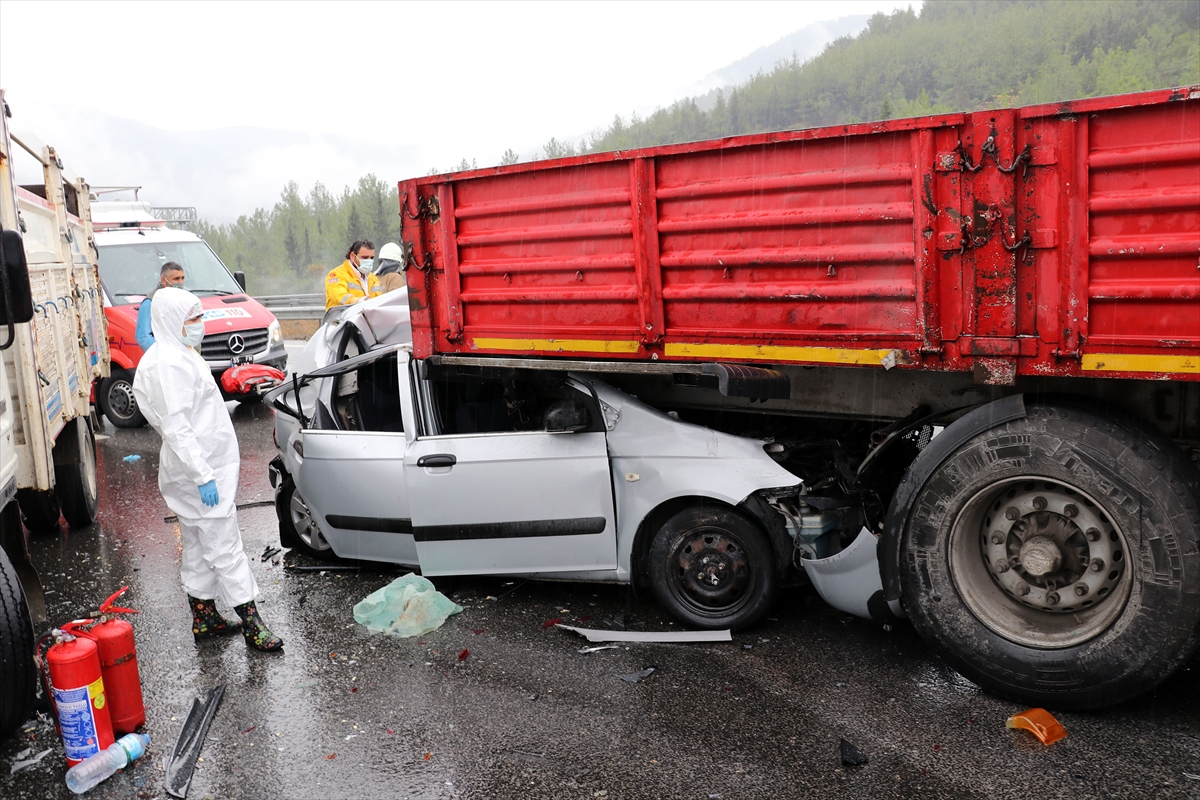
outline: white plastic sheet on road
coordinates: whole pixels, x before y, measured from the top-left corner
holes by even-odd
[[[730,630],[710,631],[646,632],[600,630],[582,628],[559,624],[559,628],[577,633],[587,638],[588,642],[631,642],[656,643],[720,642],[732,640]]]

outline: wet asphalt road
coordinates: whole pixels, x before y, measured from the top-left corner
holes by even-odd
[[[580,655],[585,641],[543,624],[552,618],[597,628],[622,615],[629,628],[672,629],[666,616],[622,587],[441,578],[436,585],[467,610],[418,640],[370,634],[352,621],[352,605],[402,573],[378,567],[356,572],[290,572],[258,557],[279,539],[272,507],[249,508],[239,514],[245,544],[262,591],[259,604],[268,622],[287,642],[283,655],[249,652],[240,637],[194,644],[189,613],[178,576],[179,535],[156,489],[158,437],[148,428],[128,432],[107,426],[98,447],[102,507],[97,525],[32,539],[33,560],[45,583],[50,619],[60,624],[89,610],[123,583],[130,584],[135,627],[151,745],[146,757],[88,794],[98,798],[166,798],[161,767],[193,698],[221,681],[228,685],[192,782],[189,798],[1038,798],[1200,798],[1200,740],[1200,659],[1148,697],[1103,713],[1058,713],[1070,736],[1049,748],[1004,722],[1022,707],[988,696],[941,664],[906,625],[890,631],[834,611],[807,590],[789,590],[768,622],[727,644],[637,645]],[[51,723],[36,718],[0,747],[0,798],[71,798],[63,782],[65,763]],[[272,454],[272,412],[263,406],[231,406],[243,453],[239,503],[273,499],[265,468]],[[10,776],[9,763],[25,748],[54,751],[35,767]],[[871,757],[865,766],[845,768],[837,753],[841,736]],[[625,683],[620,677],[650,665],[658,669],[640,684]],[[314,564],[288,552],[283,563]]]

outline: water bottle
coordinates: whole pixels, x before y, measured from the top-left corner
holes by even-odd
[[[68,770],[66,776],[67,787],[75,794],[81,794],[89,790],[142,755],[150,740],[149,735],[132,733],[122,737],[107,748],[88,757]]]

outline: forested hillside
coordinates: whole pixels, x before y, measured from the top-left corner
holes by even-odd
[[[758,132],[991,107],[1021,105],[1200,83],[1200,1],[1182,0],[927,0],[919,9],[874,16],[860,36],[839,38],[809,62],[788,61],[719,97],[714,108],[703,112],[692,97],[642,119],[616,117],[608,128],[579,144],[551,138],[542,150],[546,158]],[[303,198],[294,182],[285,187],[277,204],[222,227],[201,223],[198,230],[230,267],[246,271],[251,292],[259,294],[318,291],[323,273],[340,263],[350,240],[366,237],[378,244],[399,239],[396,181],[409,175],[367,176],[335,196],[319,184]],[[510,149],[504,163],[517,160]]]
[[[928,0],[917,14],[911,10],[873,16],[863,34],[834,41],[821,55],[809,61],[785,63],[733,90],[709,113],[699,111],[692,99],[682,101],[643,120],[617,120],[582,149],[588,152],[654,145],[758,132],[1091,97],[1200,82],[1200,2],[1190,0]]]

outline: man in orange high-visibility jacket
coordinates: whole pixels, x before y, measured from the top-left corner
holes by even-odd
[[[373,273],[375,250],[372,242],[365,240],[357,240],[350,246],[346,260],[339,266],[327,274],[325,285],[326,295],[326,311],[335,307],[356,303],[368,298],[379,296],[382,292],[378,277]]]

